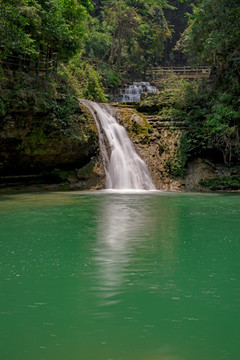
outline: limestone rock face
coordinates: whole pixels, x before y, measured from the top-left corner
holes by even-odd
[[[217,177],[216,176],[215,172],[212,166],[204,162],[202,159],[198,158],[193,160],[188,163],[185,181],[185,185],[188,190],[195,191],[199,191],[203,190],[203,187],[198,183],[202,180],[209,179]]]
[[[163,128],[159,130],[154,128],[147,120],[147,116],[146,116],[132,108],[127,108],[120,106],[115,111],[115,115],[120,123],[124,125],[140,156],[147,164],[156,187],[163,190],[180,190],[184,189],[184,180],[179,176],[174,177],[170,173],[170,164],[174,164],[178,160],[176,154],[179,149],[178,147],[182,134],[182,130],[172,130]]]

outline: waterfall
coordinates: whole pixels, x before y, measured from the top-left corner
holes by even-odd
[[[141,93],[144,92],[156,92],[157,90],[157,88],[155,86],[151,86],[149,82],[134,82],[133,85],[126,87],[122,98],[122,102],[137,102],[141,100]]]
[[[124,127],[120,125],[112,114],[110,106],[106,104],[100,104],[87,100],[80,100],[91,112],[95,120],[99,135],[100,146],[103,158],[103,162],[106,174],[106,188],[109,189],[154,190],[155,188],[146,164],[137,154],[131,141]]]

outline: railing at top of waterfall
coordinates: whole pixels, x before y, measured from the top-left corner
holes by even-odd
[[[182,67],[156,67],[148,70],[147,74],[152,74],[154,78],[154,76],[165,76],[169,74],[173,73],[180,77],[186,77],[191,78],[197,77],[195,78],[202,77],[209,77],[211,69],[210,67],[206,66],[201,66],[194,68],[190,66],[184,66]]]
[[[205,78],[209,77],[211,69],[211,67],[207,66],[200,66],[196,67],[186,66],[157,66],[159,67],[154,67],[150,68],[145,72],[145,76],[149,76],[154,78],[154,76],[166,76],[169,74],[173,73],[180,77],[193,78]],[[106,63],[106,62],[99,60],[91,58],[86,57],[82,57],[85,61],[89,61],[93,67],[97,68],[101,65],[107,64]],[[122,74],[128,72],[128,67],[124,66],[117,67],[113,65],[111,65],[112,69],[118,71]]]

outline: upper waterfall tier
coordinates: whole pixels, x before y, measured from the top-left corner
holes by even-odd
[[[151,86],[149,82],[134,82],[133,84],[125,88],[125,92],[123,93],[122,102],[136,102],[141,100],[141,93],[144,92],[155,92],[158,90],[155,86]]]
[[[146,164],[139,156],[136,152],[134,147],[124,127],[120,125],[112,114],[112,110],[111,107],[105,104],[100,104],[87,100],[80,100],[91,112],[96,122],[99,134],[100,146],[103,158],[103,162],[106,174],[106,189],[137,190],[154,190],[155,188]]]

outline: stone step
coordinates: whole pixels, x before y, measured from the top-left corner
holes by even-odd
[[[181,121],[163,121],[165,122],[160,122],[150,123],[150,126],[151,124],[153,128],[157,128],[161,127],[172,126],[170,125],[179,126],[188,127],[188,126],[185,122]]]
[[[161,118],[157,117],[159,118],[150,118],[152,119],[146,118],[146,121],[150,123],[163,122],[169,121],[172,119],[168,118]]]
[[[149,123],[161,122],[172,121],[184,122],[184,120],[171,120],[173,119],[169,116],[170,117],[165,116],[167,117],[156,115],[154,116],[147,116],[146,119]]]
[[[185,124],[181,122],[164,122],[166,123],[162,123],[158,125],[153,125],[153,128],[156,130],[169,129],[169,128],[174,129],[188,129],[188,128],[187,124]]]
[[[137,102],[109,102],[108,104],[111,106],[121,108],[136,108],[136,105],[140,104]]]

